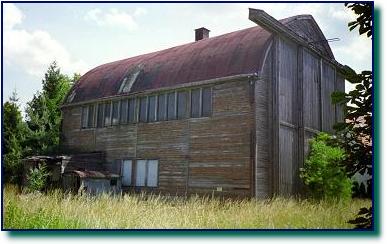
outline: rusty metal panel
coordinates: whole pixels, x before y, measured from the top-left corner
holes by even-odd
[[[99,66],[91,70],[81,77],[71,90],[69,94],[75,94],[71,102],[74,103],[104,97],[122,94],[122,82],[126,82],[135,73],[136,80],[126,94],[157,88],[174,86],[180,84],[234,75],[240,74],[253,73],[261,69],[262,64],[267,45],[272,36],[269,32],[258,26],[203,40],[175,47],[160,51],[118,61]]]

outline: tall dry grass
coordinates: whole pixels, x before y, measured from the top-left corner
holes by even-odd
[[[229,228],[233,229],[248,228],[311,228],[315,229],[326,228],[354,228],[346,222],[355,216],[360,207],[367,207],[371,205],[371,200],[355,199],[349,202],[335,201],[318,201],[290,199],[277,197],[269,200],[222,200],[214,198],[194,196],[187,199],[176,197],[169,197],[154,195],[135,195],[113,196],[106,195],[94,196],[65,194],[60,191],[53,191],[47,194],[34,193],[30,194],[18,193],[14,186],[6,186],[4,192],[4,228],[9,229],[46,229],[103,228],[121,228],[126,229],[149,228]]]

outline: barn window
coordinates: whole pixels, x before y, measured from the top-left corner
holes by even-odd
[[[147,173],[146,182],[148,187],[157,187],[158,185],[158,160],[148,160],[147,163]]]
[[[106,104],[105,102],[104,109],[104,126],[110,126],[111,124],[111,102],[107,102]]]
[[[142,122],[147,122],[147,102],[148,98],[146,97],[141,97],[140,100],[140,110],[139,114],[140,112],[139,121]]]
[[[97,120],[97,127],[99,128],[103,127],[103,123],[104,117],[103,112],[104,114],[104,104],[100,103],[102,104],[98,104]]]
[[[167,97],[168,95],[167,115],[168,120],[172,120],[176,118],[176,99],[175,92],[170,92],[172,93],[168,93]]]
[[[87,128],[87,122],[88,112],[88,108],[87,106],[83,106],[82,108],[81,119],[81,127],[83,128]]]
[[[132,171],[133,167],[132,160],[123,160],[122,163],[121,167],[122,183],[123,186],[131,186],[132,184]]]
[[[89,128],[93,128],[94,126],[94,116],[95,106],[93,105],[89,105],[88,108],[88,112],[87,127]]]
[[[211,116],[212,112],[212,92],[210,87],[206,88],[203,88],[202,91],[202,116],[205,117]]]
[[[156,117],[157,113],[156,108],[156,96],[150,96],[149,98],[148,115],[149,121],[152,122],[156,121]]]
[[[182,91],[178,92],[178,105],[177,110],[178,118],[181,119],[187,118],[188,114],[188,92],[186,91]]]
[[[166,112],[167,98],[166,94],[162,94],[158,96],[158,110],[157,108],[158,114],[158,119],[159,121],[163,121],[166,120]]]
[[[118,125],[119,121],[119,101],[113,101],[112,106],[112,125]]]
[[[146,174],[146,166],[147,160],[137,160],[136,167],[136,176],[135,185],[138,186],[145,186]]]
[[[135,98],[131,98],[130,100],[129,98],[128,107],[128,122],[131,123],[135,123],[136,121],[136,100]]]
[[[126,99],[122,100],[121,99],[120,108],[120,122],[121,124],[125,124],[127,123],[128,115],[128,100]]]
[[[193,89],[191,92],[191,116],[192,118],[196,118],[201,116],[201,101],[200,97],[201,93],[201,89]]]
[[[135,185],[136,186],[158,187],[158,160],[137,160],[136,164]]]

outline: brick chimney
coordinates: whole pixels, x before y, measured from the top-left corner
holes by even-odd
[[[209,38],[209,32],[211,31],[203,27],[200,28],[196,29],[195,30],[195,41],[199,41],[200,40]]]

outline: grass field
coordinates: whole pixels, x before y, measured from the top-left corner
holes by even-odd
[[[65,194],[59,191],[54,191],[47,194],[34,193],[30,194],[18,193],[16,188],[12,186],[6,186],[4,190],[4,229],[37,229],[100,228],[320,228],[354,228],[346,222],[355,216],[360,207],[370,207],[371,200],[355,199],[349,202],[315,201],[278,198],[267,200],[221,200],[209,197],[199,197],[195,196],[188,199],[173,197],[135,195],[113,196],[103,195],[96,197]]]

